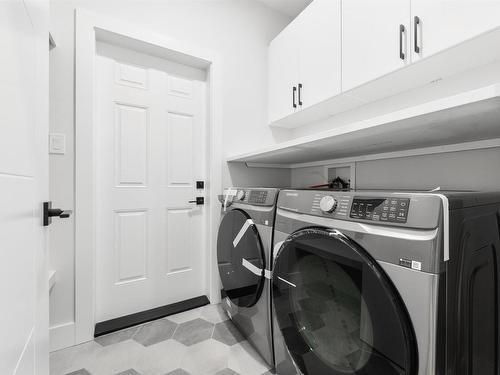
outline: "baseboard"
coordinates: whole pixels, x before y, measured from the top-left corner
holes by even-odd
[[[75,323],[73,322],[66,323],[50,327],[49,330],[50,350],[51,352],[72,346],[75,344]]]
[[[199,307],[209,304],[209,299],[205,296],[200,296],[191,299],[160,307],[109,320],[97,323],[95,327],[94,337],[100,336],[133,326],[151,321]]]

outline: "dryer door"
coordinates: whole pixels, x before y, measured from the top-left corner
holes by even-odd
[[[417,349],[415,336],[407,310],[394,286],[374,259],[354,242],[337,231],[313,228],[299,231],[289,237],[282,246],[276,258],[273,273],[273,297],[275,321],[286,345],[287,358],[276,358],[277,373],[280,374],[280,368],[292,368],[290,363],[282,363],[292,360],[304,375],[340,375],[353,374],[374,375],[417,374]]]
[[[217,245],[218,267],[223,288],[228,298],[236,305],[242,307],[249,307],[255,304],[259,298],[263,288],[265,263],[264,251],[258,231],[247,213],[239,209],[235,209],[230,211],[224,216],[219,228]]]

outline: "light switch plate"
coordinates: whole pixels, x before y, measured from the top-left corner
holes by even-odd
[[[65,154],[66,152],[66,139],[65,134],[56,133],[52,133],[50,134],[49,135],[49,153],[52,154]]]

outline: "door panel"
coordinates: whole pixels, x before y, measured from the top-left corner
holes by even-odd
[[[342,91],[348,90],[403,67],[410,63],[409,48],[410,0],[383,0],[379,1],[365,0],[342,0]],[[400,25],[404,25],[406,31],[403,35],[403,51],[406,55],[404,60],[400,58]]]
[[[411,49],[413,61],[426,57],[462,42],[489,30],[500,26],[500,2],[489,0],[411,0],[412,27],[412,33],[414,29],[415,16],[419,17],[420,22],[417,26],[417,44],[420,49],[419,53],[415,52],[414,37],[412,37]]]
[[[0,344],[0,374],[15,374],[19,375],[48,374],[48,281],[46,231],[42,226],[42,202],[48,199],[48,39],[48,3],[44,1],[7,0],[0,2],[0,63],[2,70],[0,77],[0,101],[2,105],[0,117],[0,193],[2,200],[0,211],[0,293],[3,307],[0,312],[0,329],[4,338]]]
[[[268,91],[269,113],[269,122],[273,122],[283,118],[297,111],[293,106],[293,87],[298,85],[298,73],[299,69],[298,65],[299,51],[299,23],[297,19],[289,25],[271,42],[269,47],[268,74],[269,84]]]
[[[300,15],[299,28],[300,32],[299,73],[299,81],[302,85],[301,94],[302,108],[306,108],[341,93],[341,0],[315,0]]]
[[[187,70],[186,75],[173,75],[169,69],[170,65],[164,60],[125,49],[99,43],[96,60],[98,93],[97,166],[98,173],[97,216],[99,231],[97,242],[97,321],[102,321],[158,307],[205,294],[205,207],[187,203],[197,195],[194,181],[205,179],[205,101],[206,87],[198,71],[195,79]]]

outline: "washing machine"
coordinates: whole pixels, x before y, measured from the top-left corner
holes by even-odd
[[[222,209],[222,217],[218,232],[217,249],[218,265],[222,288],[222,305],[233,322],[243,335],[255,348],[270,366],[274,367],[271,321],[271,308],[270,304],[271,292],[272,239],[278,189],[270,188],[232,188],[225,190],[221,197]]]
[[[341,375],[352,374],[375,375],[500,375],[499,359],[500,345],[498,329],[500,306],[498,275],[500,252],[500,193],[449,192],[361,191],[342,192],[307,190],[285,190],[280,193],[277,205],[274,240],[274,265],[272,279],[273,326],[276,370],[277,375]]]

